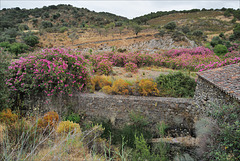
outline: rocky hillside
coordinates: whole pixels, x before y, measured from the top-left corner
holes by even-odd
[[[239,40],[238,28],[237,24],[240,23],[240,14],[239,10],[228,9],[214,10],[208,10],[204,9],[200,10],[195,9],[186,11],[169,11],[153,13],[135,18],[131,20],[126,18],[109,13],[91,11],[85,8],[79,8],[68,5],[53,5],[47,7],[31,9],[24,9],[16,8],[0,10],[0,47],[6,47],[14,51],[15,53],[24,52],[28,49],[28,46],[41,48],[52,47],[57,47],[78,48],[87,51],[91,49],[109,51],[117,49],[124,50],[143,50],[153,51],[162,49],[164,50],[183,47],[190,48],[210,43],[215,36],[218,44],[222,44],[228,47],[235,41]],[[16,45],[11,49],[11,44]],[[22,43],[29,45],[24,47]]]

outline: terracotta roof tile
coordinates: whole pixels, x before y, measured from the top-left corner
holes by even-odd
[[[240,63],[236,64],[229,65],[211,70],[209,70],[197,73],[198,75],[199,76],[207,81],[208,81],[218,88],[232,97],[240,101]]]

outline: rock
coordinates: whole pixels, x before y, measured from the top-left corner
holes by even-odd
[[[130,78],[132,77],[132,73],[127,73],[123,76]]]

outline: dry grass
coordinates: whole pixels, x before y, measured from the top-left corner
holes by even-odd
[[[187,13],[177,13],[164,16],[149,20],[148,23],[151,25],[164,25],[169,22],[173,21],[177,21],[181,22],[181,20],[185,20],[198,19],[204,17],[213,17],[213,18],[217,16],[223,15],[223,12],[219,11],[220,12],[214,11],[207,11],[203,12]]]

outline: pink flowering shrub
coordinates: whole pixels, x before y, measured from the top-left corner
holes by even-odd
[[[9,67],[9,73],[11,73],[8,78],[6,83],[14,95],[20,94],[20,95],[24,96],[26,95],[35,96],[39,94],[49,96],[62,94],[66,94],[72,97],[73,91],[82,91],[86,85],[89,79],[89,73],[87,69],[88,61],[84,59],[83,55],[77,55],[78,53],[71,50],[61,49],[56,49],[46,49],[39,53],[35,53],[25,58],[20,58],[20,60],[13,62]]]
[[[112,71],[113,70],[112,67],[112,62],[108,61],[110,60],[104,59],[102,60],[95,65],[94,67],[94,71],[101,75],[103,74],[105,75],[109,75]]]
[[[129,62],[130,63],[126,63],[124,67],[125,67],[125,71],[130,72],[137,73],[138,69],[137,65],[135,63]]]
[[[197,47],[192,49],[184,48],[178,49],[174,49],[170,50],[163,54],[165,55],[165,56],[173,58],[179,56],[181,56],[183,54],[198,55],[213,55],[214,53],[213,51],[207,48],[200,46],[201,47]]]

